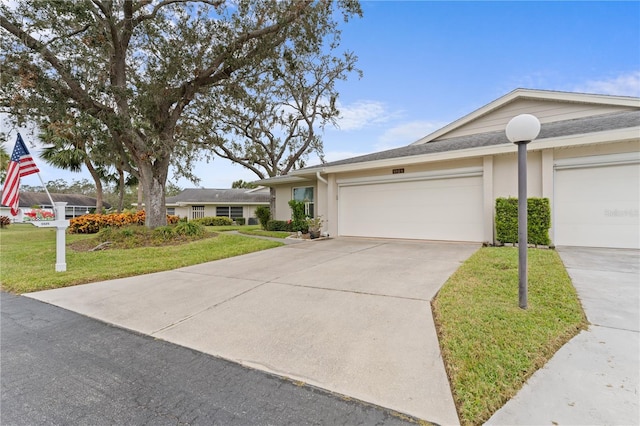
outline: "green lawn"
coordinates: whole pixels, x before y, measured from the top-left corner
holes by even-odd
[[[434,313],[444,360],[452,387],[461,422],[465,424],[482,424],[517,392],[528,377],[545,364],[558,349],[587,325],[586,319],[574,288],[558,255],[554,250],[529,249],[528,296],[528,310],[518,308],[518,250],[514,248],[482,248],[466,261],[445,284],[433,302]]]
[[[257,228],[258,229],[242,230],[238,231],[242,234],[253,235],[271,237],[284,239],[290,236],[293,233],[281,231],[267,231]]]
[[[230,225],[228,226],[206,226],[207,229],[213,232],[218,232],[237,231],[241,234],[258,236],[262,236],[285,239],[292,234],[290,232],[272,231],[266,231],[262,229],[260,225],[244,225],[240,226],[236,225]]]
[[[237,231],[241,232],[248,231],[250,232],[254,230],[259,230],[261,229],[260,225],[226,225],[222,226],[206,226],[206,229],[215,232]]]
[[[283,244],[276,242],[222,233],[215,237],[179,245],[172,245],[160,247],[145,247],[122,250],[107,250],[92,252],[77,252],[67,247],[66,258],[67,272],[55,272],[56,251],[55,228],[37,228],[32,225],[14,225],[0,231],[0,284],[3,290],[18,293],[35,291],[168,270],[248,253],[275,247]],[[91,235],[67,234],[67,243],[95,237]]]

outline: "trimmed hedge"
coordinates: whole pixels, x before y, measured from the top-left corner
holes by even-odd
[[[528,216],[527,221],[528,243],[538,245],[550,245],[549,232],[551,224],[550,216],[551,217],[549,200],[546,198],[527,198],[527,204]],[[496,239],[502,243],[518,243],[518,199],[513,197],[496,199],[496,214],[495,218],[496,234]]]
[[[279,231],[292,232],[291,222],[289,221],[273,220],[269,220],[266,225],[266,230],[269,231]]]
[[[105,214],[88,214],[70,219],[69,233],[90,234],[97,233],[102,229],[108,227],[122,227],[128,225],[144,225],[146,216],[145,211],[141,210],[134,213],[129,212]],[[178,223],[179,217],[172,215],[167,215],[167,223],[172,224]]]
[[[238,226],[239,224],[240,226],[245,225],[246,221],[247,220],[243,217],[241,218],[235,218],[234,220]]]
[[[234,224],[231,218],[225,217],[221,217],[215,216],[217,217],[206,217],[195,219],[191,221],[205,226],[228,226]]]

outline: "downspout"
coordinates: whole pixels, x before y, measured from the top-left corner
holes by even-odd
[[[324,178],[321,176],[319,171],[317,171],[316,174],[316,178],[320,181],[324,183],[326,185],[328,185],[328,181]]]
[[[316,179],[324,183],[327,187],[328,190],[329,185],[328,181],[324,178],[321,176],[319,171],[317,171],[316,174]],[[326,234],[327,237],[329,235],[328,232],[321,232],[322,236]],[[328,208],[328,203],[327,205]],[[328,200],[326,201],[328,202]],[[328,195],[328,192],[327,193]]]

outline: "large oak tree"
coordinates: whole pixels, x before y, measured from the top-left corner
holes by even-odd
[[[153,227],[165,225],[165,186],[170,165],[188,165],[200,146],[182,135],[194,134],[192,120],[184,120],[194,106],[208,101],[213,106],[210,117],[200,116],[200,122],[208,120],[213,127],[220,115],[215,106],[217,97],[233,92],[240,75],[250,76],[271,66],[286,46],[292,52],[322,52],[324,38],[337,30],[336,13],[339,8],[344,18],[361,13],[359,3],[354,0],[329,1],[277,0],[239,0],[231,2],[220,0],[97,0],[55,1],[24,0],[0,5],[0,32],[2,79],[0,87],[0,106],[18,122],[30,119],[40,124],[71,110],[90,115],[100,121],[112,135],[113,151],[124,150],[137,169],[145,198],[147,225]]]

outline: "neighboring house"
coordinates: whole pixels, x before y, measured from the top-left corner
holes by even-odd
[[[552,211],[550,237],[554,245],[640,248],[639,206],[640,184],[640,98],[521,89],[517,89],[408,146],[300,169],[285,176],[262,180],[259,184],[276,188],[276,219],[284,220],[291,217],[287,202],[293,198],[306,199],[326,221],[325,229],[330,235],[482,242],[495,243],[494,228],[495,200],[499,197],[517,197],[517,146],[509,142],[505,134],[505,126],[514,116],[525,113],[536,115],[542,124],[539,137],[528,145],[528,197],[548,197]]]
[[[66,202],[65,211],[65,216],[68,219],[83,215],[94,211],[96,206],[96,198],[83,195],[67,194],[51,193],[50,195],[54,202]],[[18,222],[23,221],[23,212],[29,211],[33,208],[52,209],[51,201],[46,193],[34,192],[26,192],[20,191],[19,196],[19,212],[18,216],[11,216],[9,207],[4,206],[0,206],[0,215],[7,216]],[[103,207],[108,210],[111,207],[109,203],[103,202]]]
[[[186,189],[177,195],[166,198],[167,214],[176,215],[190,219],[215,216],[226,217],[233,219],[245,218],[247,224],[258,224],[254,210],[259,206],[269,206],[270,200],[269,188],[259,187],[252,189]]]

